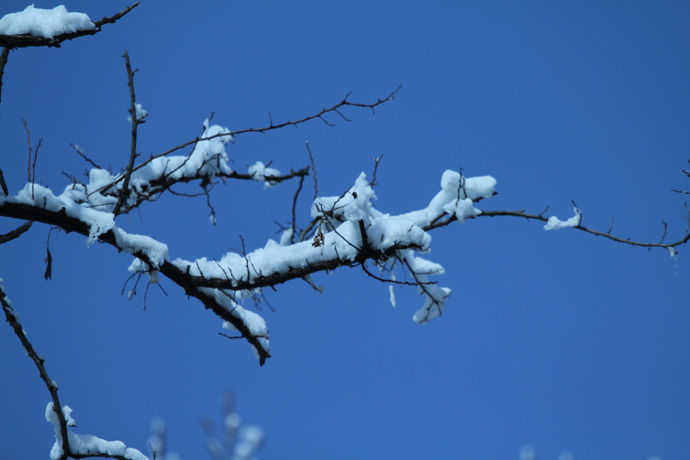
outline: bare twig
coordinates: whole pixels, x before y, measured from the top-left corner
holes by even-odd
[[[292,211],[291,231],[290,238],[290,242],[294,244],[295,233],[297,225],[296,222],[296,210],[297,202],[298,198],[303,186],[304,180],[304,176],[301,176],[298,187],[293,198]]]
[[[41,138],[38,143],[36,147],[34,152],[34,156],[32,166],[31,180],[32,188],[32,198],[33,200],[34,190],[35,178],[36,166],[38,154],[38,152],[42,143],[43,138]]]
[[[0,244],[4,244],[17,238],[30,229],[32,225],[32,222],[27,222],[19,227],[5,234],[0,234]]]
[[[313,172],[314,182],[314,200],[316,200],[318,195],[318,191],[317,174],[316,172],[314,159],[310,148],[309,142],[307,140],[306,145],[306,146],[311,164],[311,168]]]
[[[98,169],[104,169],[87,156],[85,154],[82,148],[79,146],[75,144],[70,144],[77,154],[81,156],[82,158],[93,166]]]
[[[0,171],[0,188],[5,196],[7,196],[9,195],[9,191],[6,183],[4,177],[4,175],[1,168]]]
[[[129,192],[129,183],[134,167],[134,162],[137,156],[136,150],[137,140],[137,128],[140,123],[139,117],[137,115],[135,93],[133,80],[134,76],[131,66],[128,52],[126,49],[123,56],[125,60],[126,68],[128,76],[128,83],[130,94],[130,110],[132,127],[131,136],[131,147],[129,163],[125,172],[123,185],[119,195],[118,200],[113,210],[113,214],[117,216],[125,203]]]
[[[374,188],[376,184],[376,180],[377,172],[379,164],[382,159],[384,155],[385,154],[382,154],[374,159],[375,163],[372,176],[372,179],[370,183],[370,188]]]
[[[421,284],[438,284],[435,282],[425,282],[421,283],[416,281],[414,282],[404,281],[400,281],[393,279],[389,279],[383,278],[372,273],[368,269],[364,263],[362,262],[361,267],[365,273],[370,277],[378,281],[385,283],[401,285],[410,286],[418,286]]]
[[[31,183],[32,193],[32,200],[34,196],[35,169],[37,159],[38,151],[42,143],[42,137],[39,141],[37,146],[35,150],[33,150],[30,137],[30,133],[26,119],[22,119],[25,129],[27,136],[27,142],[29,154],[28,154],[27,177],[27,182]],[[31,161],[33,156],[33,162]]]
[[[3,81],[4,69],[8,59],[10,48],[8,47],[3,47],[1,51],[0,52],[0,103],[2,99],[2,85]]]
[[[44,273],[44,279],[48,280],[52,280],[52,255],[49,248],[50,238],[53,230],[58,230],[58,227],[52,227],[49,231],[48,236],[46,242],[46,256],[45,260],[46,265],[46,269]]]

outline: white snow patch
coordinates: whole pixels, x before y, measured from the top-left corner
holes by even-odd
[[[460,224],[464,223],[466,219],[475,217],[481,214],[481,211],[475,208],[471,199],[467,198],[463,199],[455,199],[443,206],[443,210],[449,214],[454,214]]]
[[[394,309],[397,305],[396,298],[393,285],[389,285],[389,300]]]
[[[265,188],[269,188],[277,183],[267,178],[267,176],[280,176],[280,171],[276,169],[268,167],[261,161],[258,161],[252,165],[248,169],[248,174],[251,175],[254,180],[265,183]]]
[[[127,447],[122,441],[108,441],[97,437],[93,435],[81,435],[68,431],[68,435],[69,445],[72,453],[87,456],[93,456],[96,454],[102,454],[94,456],[105,456],[113,457],[118,456],[130,460],[150,460],[145,455],[136,449]],[[63,450],[61,430],[58,418],[52,402],[49,402],[46,408],[45,415],[47,421],[53,424],[55,433],[56,440],[51,450],[50,455],[51,460],[56,460],[63,456]],[[62,409],[69,426],[76,426],[76,424],[71,416],[72,409],[68,406],[64,406]]]
[[[139,121],[146,117],[149,113],[144,109],[143,108],[142,104],[138,103],[135,103],[136,117],[137,120]],[[132,122],[131,113],[130,113],[127,118],[129,122]]]
[[[57,6],[51,10],[47,9],[35,8],[33,4],[27,7],[22,12],[10,13],[0,18],[0,34],[7,35],[13,35],[28,34],[40,37],[51,38],[66,33],[71,33],[83,30],[94,30],[95,26],[87,15],[83,13],[69,13],[64,5]]]
[[[119,228],[114,228],[113,232],[115,236],[118,247],[124,251],[133,255],[140,252],[146,254],[152,265],[152,268],[159,268],[168,258],[168,248],[166,244],[157,241],[150,237],[143,235],[130,234]],[[149,271],[149,267],[138,259],[136,259],[130,266],[128,270],[131,272],[144,271]]]
[[[583,216],[581,211],[576,207],[574,207],[574,211],[575,215],[565,221],[562,221],[555,216],[551,216],[548,220],[547,225],[546,223],[543,230],[555,230],[565,228],[573,228],[579,226],[582,220]]]

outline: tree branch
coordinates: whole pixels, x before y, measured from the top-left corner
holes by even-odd
[[[44,359],[39,356],[28,339],[20,322],[17,314],[12,307],[10,302],[6,295],[2,283],[0,283],[0,301],[7,321],[10,325],[19,339],[31,360],[32,360],[39,371],[40,378],[43,380],[51,396],[53,403],[53,407],[58,418],[64,453],[70,452],[67,428],[67,423],[58,395],[58,388],[56,382],[51,379],[44,365]]]
[[[7,63],[8,58],[10,49],[9,47],[3,47],[1,51],[0,52],[0,103],[2,100],[2,87],[4,71],[5,66]]]
[[[591,234],[609,239],[616,242],[634,246],[652,248],[662,248],[666,249],[673,248],[684,244],[690,241],[690,225],[683,237],[675,242],[669,243],[658,242],[658,243],[635,241],[614,236],[607,232],[602,232],[580,225],[571,228]],[[469,218],[474,219],[484,217],[498,217],[507,216],[524,218],[528,220],[536,220],[544,222],[548,222],[549,219],[545,217],[541,214],[537,215],[527,213],[523,211],[483,211],[477,216]],[[454,215],[443,214],[438,217],[429,225],[423,228],[426,231],[445,226],[457,220]]]
[[[13,240],[19,237],[24,233],[30,229],[32,225],[32,222],[26,222],[26,223],[15,229],[5,234],[0,234],[0,244],[3,244]]]
[[[212,294],[203,290],[205,278],[192,276],[184,272],[170,262],[166,261],[156,269],[183,289],[188,296],[194,297],[201,301],[205,308],[211,310],[220,318],[232,324],[257,351],[261,366],[271,354],[258,339],[262,337],[255,337],[243,320],[224,307]],[[0,201],[0,216],[41,222],[50,225],[56,226],[67,232],[75,232],[88,237],[90,233],[89,225],[75,217],[67,215],[64,208],[59,211],[53,211],[34,205],[14,202]],[[111,230],[100,235],[97,239],[116,248],[120,251],[127,252],[145,262],[151,267],[155,267],[159,264],[154,263],[146,252],[142,250],[134,250],[119,245],[115,233]]]
[[[402,85],[400,85],[384,99],[378,99],[376,102],[368,104],[348,102],[349,92],[342,101],[329,108],[326,108],[315,114],[310,115],[298,120],[289,121],[276,125],[271,124],[270,126],[261,128],[251,128],[228,132],[223,132],[210,136],[197,138],[174,147],[155,155],[133,168],[133,172],[138,170],[144,167],[155,159],[160,158],[197,143],[223,137],[233,137],[241,134],[250,133],[263,133],[288,126],[297,126],[317,118],[322,118],[322,116],[344,106],[349,106],[361,108],[369,108],[373,111],[375,107],[394,99],[396,94],[400,90]],[[112,183],[99,189],[98,193],[112,187],[125,178],[121,175]]]
[[[131,134],[131,147],[129,163],[125,172],[123,185],[120,191],[118,199],[113,210],[115,216],[119,215],[122,207],[125,203],[129,192],[129,183],[133,170],[135,160],[137,156],[136,150],[137,140],[137,129],[140,122],[137,112],[134,84],[133,80],[134,74],[131,67],[128,51],[126,49],[123,56],[125,60],[126,68],[128,76],[128,84],[130,95],[130,110],[132,127]]]

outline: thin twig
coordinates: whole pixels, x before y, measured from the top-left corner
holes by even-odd
[[[382,159],[384,155],[384,154],[379,155],[381,156],[375,157],[374,162],[375,160],[375,165],[373,170],[372,179],[370,183],[370,188],[374,188],[376,184],[376,180],[377,172],[379,164]]]
[[[2,169],[0,169],[0,188],[5,196],[9,196],[9,191],[7,185],[5,181],[4,176]]]
[[[388,279],[380,277],[370,272],[363,262],[360,266],[367,275],[372,278],[378,281],[385,283],[401,285],[410,286],[419,286],[420,282],[399,281],[392,279]],[[425,282],[420,284],[428,284],[426,285],[434,284],[438,284],[435,282]]]
[[[41,138],[38,143],[35,149],[34,153],[34,157],[32,165],[32,175],[31,179],[32,189],[32,198],[33,200],[34,190],[35,178],[36,166],[38,154],[38,152],[42,143],[43,138]]]
[[[1,52],[0,53],[0,103],[2,99],[2,89],[4,70],[6,64],[8,59],[10,48],[8,47],[3,47]]]
[[[126,68],[128,76],[128,83],[130,94],[130,109],[132,125],[131,136],[131,147],[129,163],[124,176],[124,182],[116,204],[113,210],[113,214],[117,216],[126,200],[129,190],[129,183],[134,167],[134,162],[137,156],[136,150],[137,138],[137,128],[140,121],[137,115],[135,94],[133,78],[134,74],[131,67],[128,51],[126,49],[123,56],[125,60]]]
[[[293,198],[292,211],[291,233],[290,238],[290,244],[294,243],[295,234],[296,228],[296,210],[297,202],[298,198],[303,186],[304,180],[304,176],[301,176],[298,187]]]
[[[314,200],[316,200],[318,195],[318,189],[317,176],[314,159],[310,148],[309,142],[307,140],[306,145],[306,146],[311,164],[311,168],[313,172],[314,182]]]
[[[99,169],[104,169],[101,167],[88,157],[85,154],[82,148],[79,146],[75,144],[70,144],[78,155],[79,155],[86,161],[96,168]]]
[[[656,247],[668,249],[687,243],[690,239],[690,233],[687,233],[684,237],[677,241],[672,243],[651,243],[635,241],[618,237],[586,227],[578,225],[574,229],[609,239],[616,242],[627,244],[633,246],[652,248]],[[538,220],[544,222],[548,222],[548,218],[538,215],[529,214],[522,211],[483,211],[480,215],[469,218],[510,216]],[[443,221],[439,224],[432,226],[425,227],[424,230],[429,230],[433,228],[437,228],[448,224],[456,219],[452,217]]]

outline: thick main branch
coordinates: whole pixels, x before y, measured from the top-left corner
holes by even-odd
[[[194,278],[179,269],[171,263],[166,261],[156,269],[184,290],[186,294],[201,301],[205,308],[213,311],[217,316],[233,325],[251,345],[255,347],[259,355],[260,365],[264,364],[266,359],[270,357],[270,353],[252,333],[244,322],[225,308],[212,296],[202,291],[199,285],[194,283]],[[79,219],[67,215],[64,209],[57,211],[53,211],[33,205],[23,203],[1,202],[0,207],[0,216],[39,222],[58,227],[69,233],[74,232],[88,237],[90,233],[90,227]],[[126,249],[119,246],[113,230],[102,234],[97,238],[102,242],[106,243],[122,251]],[[131,254],[152,266],[157,266],[144,251],[130,251]]]

